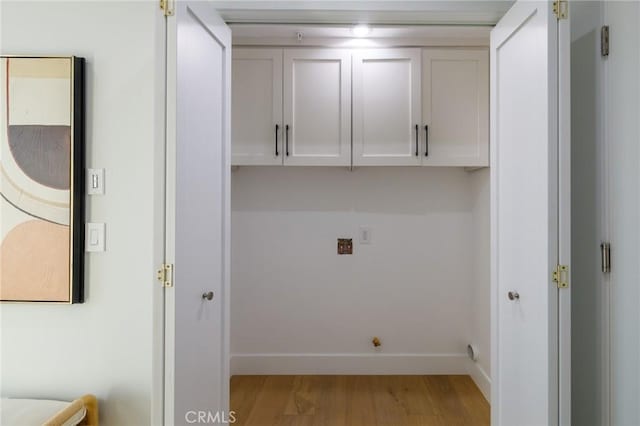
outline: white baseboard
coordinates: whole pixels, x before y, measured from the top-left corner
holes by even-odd
[[[487,401],[491,404],[491,379],[484,370],[479,364],[467,358],[467,372],[476,384]]]
[[[231,354],[231,375],[387,375],[468,374],[467,355],[462,354],[325,354]]]

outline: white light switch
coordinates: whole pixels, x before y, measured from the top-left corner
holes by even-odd
[[[105,252],[105,223],[87,223],[85,239],[86,241],[86,252]]]
[[[371,244],[372,232],[372,231],[370,227],[366,227],[362,226],[364,227],[360,227],[360,236],[359,240],[360,244]]]
[[[105,169],[88,169],[87,174],[87,191],[88,195],[103,195],[105,192],[104,182],[105,176]]]

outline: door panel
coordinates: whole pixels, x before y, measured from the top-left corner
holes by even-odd
[[[353,141],[354,165],[419,165],[421,161],[420,152],[421,103],[420,98],[420,49],[377,49],[354,52],[354,93],[353,112],[354,134]]]
[[[423,156],[423,165],[470,166],[488,166],[489,162],[488,137],[489,80],[488,52],[484,50],[438,49],[424,49],[422,65],[423,132],[427,131],[423,126],[428,126],[428,149]]]
[[[165,298],[165,424],[191,424],[193,412],[202,411],[215,415],[228,409],[228,261],[230,134],[230,31],[209,4],[197,2],[177,2],[174,17],[168,19],[167,88],[167,214],[166,255],[167,261],[174,264],[174,286],[166,289]],[[209,292],[214,292],[211,301],[202,295]]]
[[[281,165],[283,161],[282,147],[283,143],[282,118],[282,49],[261,49],[233,48],[232,100],[232,165]]]
[[[339,165],[346,166],[350,165],[351,127],[350,117],[351,89],[350,55],[348,51],[323,49],[284,49],[284,78],[285,156],[284,161],[285,165]]]
[[[611,27],[612,41],[609,56],[606,60],[605,83],[606,137],[608,160],[608,202],[609,222],[612,256],[610,279],[610,297],[611,393],[610,397],[611,425],[640,425],[640,301],[640,231],[638,219],[640,215],[640,84],[638,77],[640,70],[640,2],[605,2],[606,24]]]
[[[549,2],[517,1],[491,33],[491,103],[492,257],[492,336],[494,355],[492,369],[492,424],[505,426],[516,425],[524,426],[553,425],[559,424],[559,358],[563,361],[560,369],[570,368],[565,357],[560,358],[558,342],[559,330],[558,288],[552,279],[552,271],[560,260],[559,245],[567,253],[570,223],[563,210],[566,203],[559,203],[559,175],[568,172],[569,161],[566,146],[559,146],[558,106],[559,102],[558,77],[558,23]],[[560,313],[563,327],[570,319],[570,313],[563,309]],[[560,141],[562,145],[570,143],[564,134]],[[568,55],[569,39],[563,40]],[[568,196],[567,188],[563,185],[563,197]],[[561,215],[563,230],[558,229]],[[571,392],[565,386],[563,392]]]

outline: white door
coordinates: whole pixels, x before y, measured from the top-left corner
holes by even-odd
[[[611,384],[610,407],[610,424],[615,426],[640,425],[640,227],[639,223],[640,211],[640,84],[638,77],[640,70],[640,2],[612,2],[605,3],[606,24],[610,26],[611,36],[610,54],[606,59],[605,82],[605,121],[608,167],[608,213],[612,259],[610,278],[610,343],[611,347],[610,360]]]
[[[422,165],[445,166],[489,166],[489,55],[486,49],[453,49],[429,48],[422,51],[422,108],[423,116],[422,129],[424,140]]]
[[[282,57],[283,49],[247,48],[234,48],[232,67],[232,165],[281,165],[283,161],[282,85],[283,81]]]
[[[351,59],[349,50],[319,49],[284,49],[284,133],[285,151],[284,164],[298,166],[308,165],[335,166],[349,166],[351,162]]]
[[[491,157],[492,333],[493,350],[492,369],[492,424],[504,426],[570,425],[570,335],[569,288],[559,289],[551,275],[558,264],[568,265],[570,256],[569,189],[569,105],[568,70],[569,46],[568,19],[557,20],[550,2],[517,1],[491,33]],[[567,274],[563,271],[560,281],[568,281]]]
[[[174,264],[174,286],[166,289],[165,297],[165,425],[191,425],[203,412],[208,423],[228,415],[229,397],[229,372],[227,351],[229,346],[229,224],[230,138],[231,32],[209,3],[196,1],[176,1],[174,15],[167,20],[167,166],[166,258],[168,263]]]
[[[353,83],[354,87],[353,110],[353,164],[357,166],[372,165],[421,165],[421,104],[420,49],[367,49],[353,52]]]

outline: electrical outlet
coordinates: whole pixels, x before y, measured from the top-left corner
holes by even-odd
[[[353,254],[353,240],[350,238],[338,238],[337,251],[338,255],[349,255]]]

